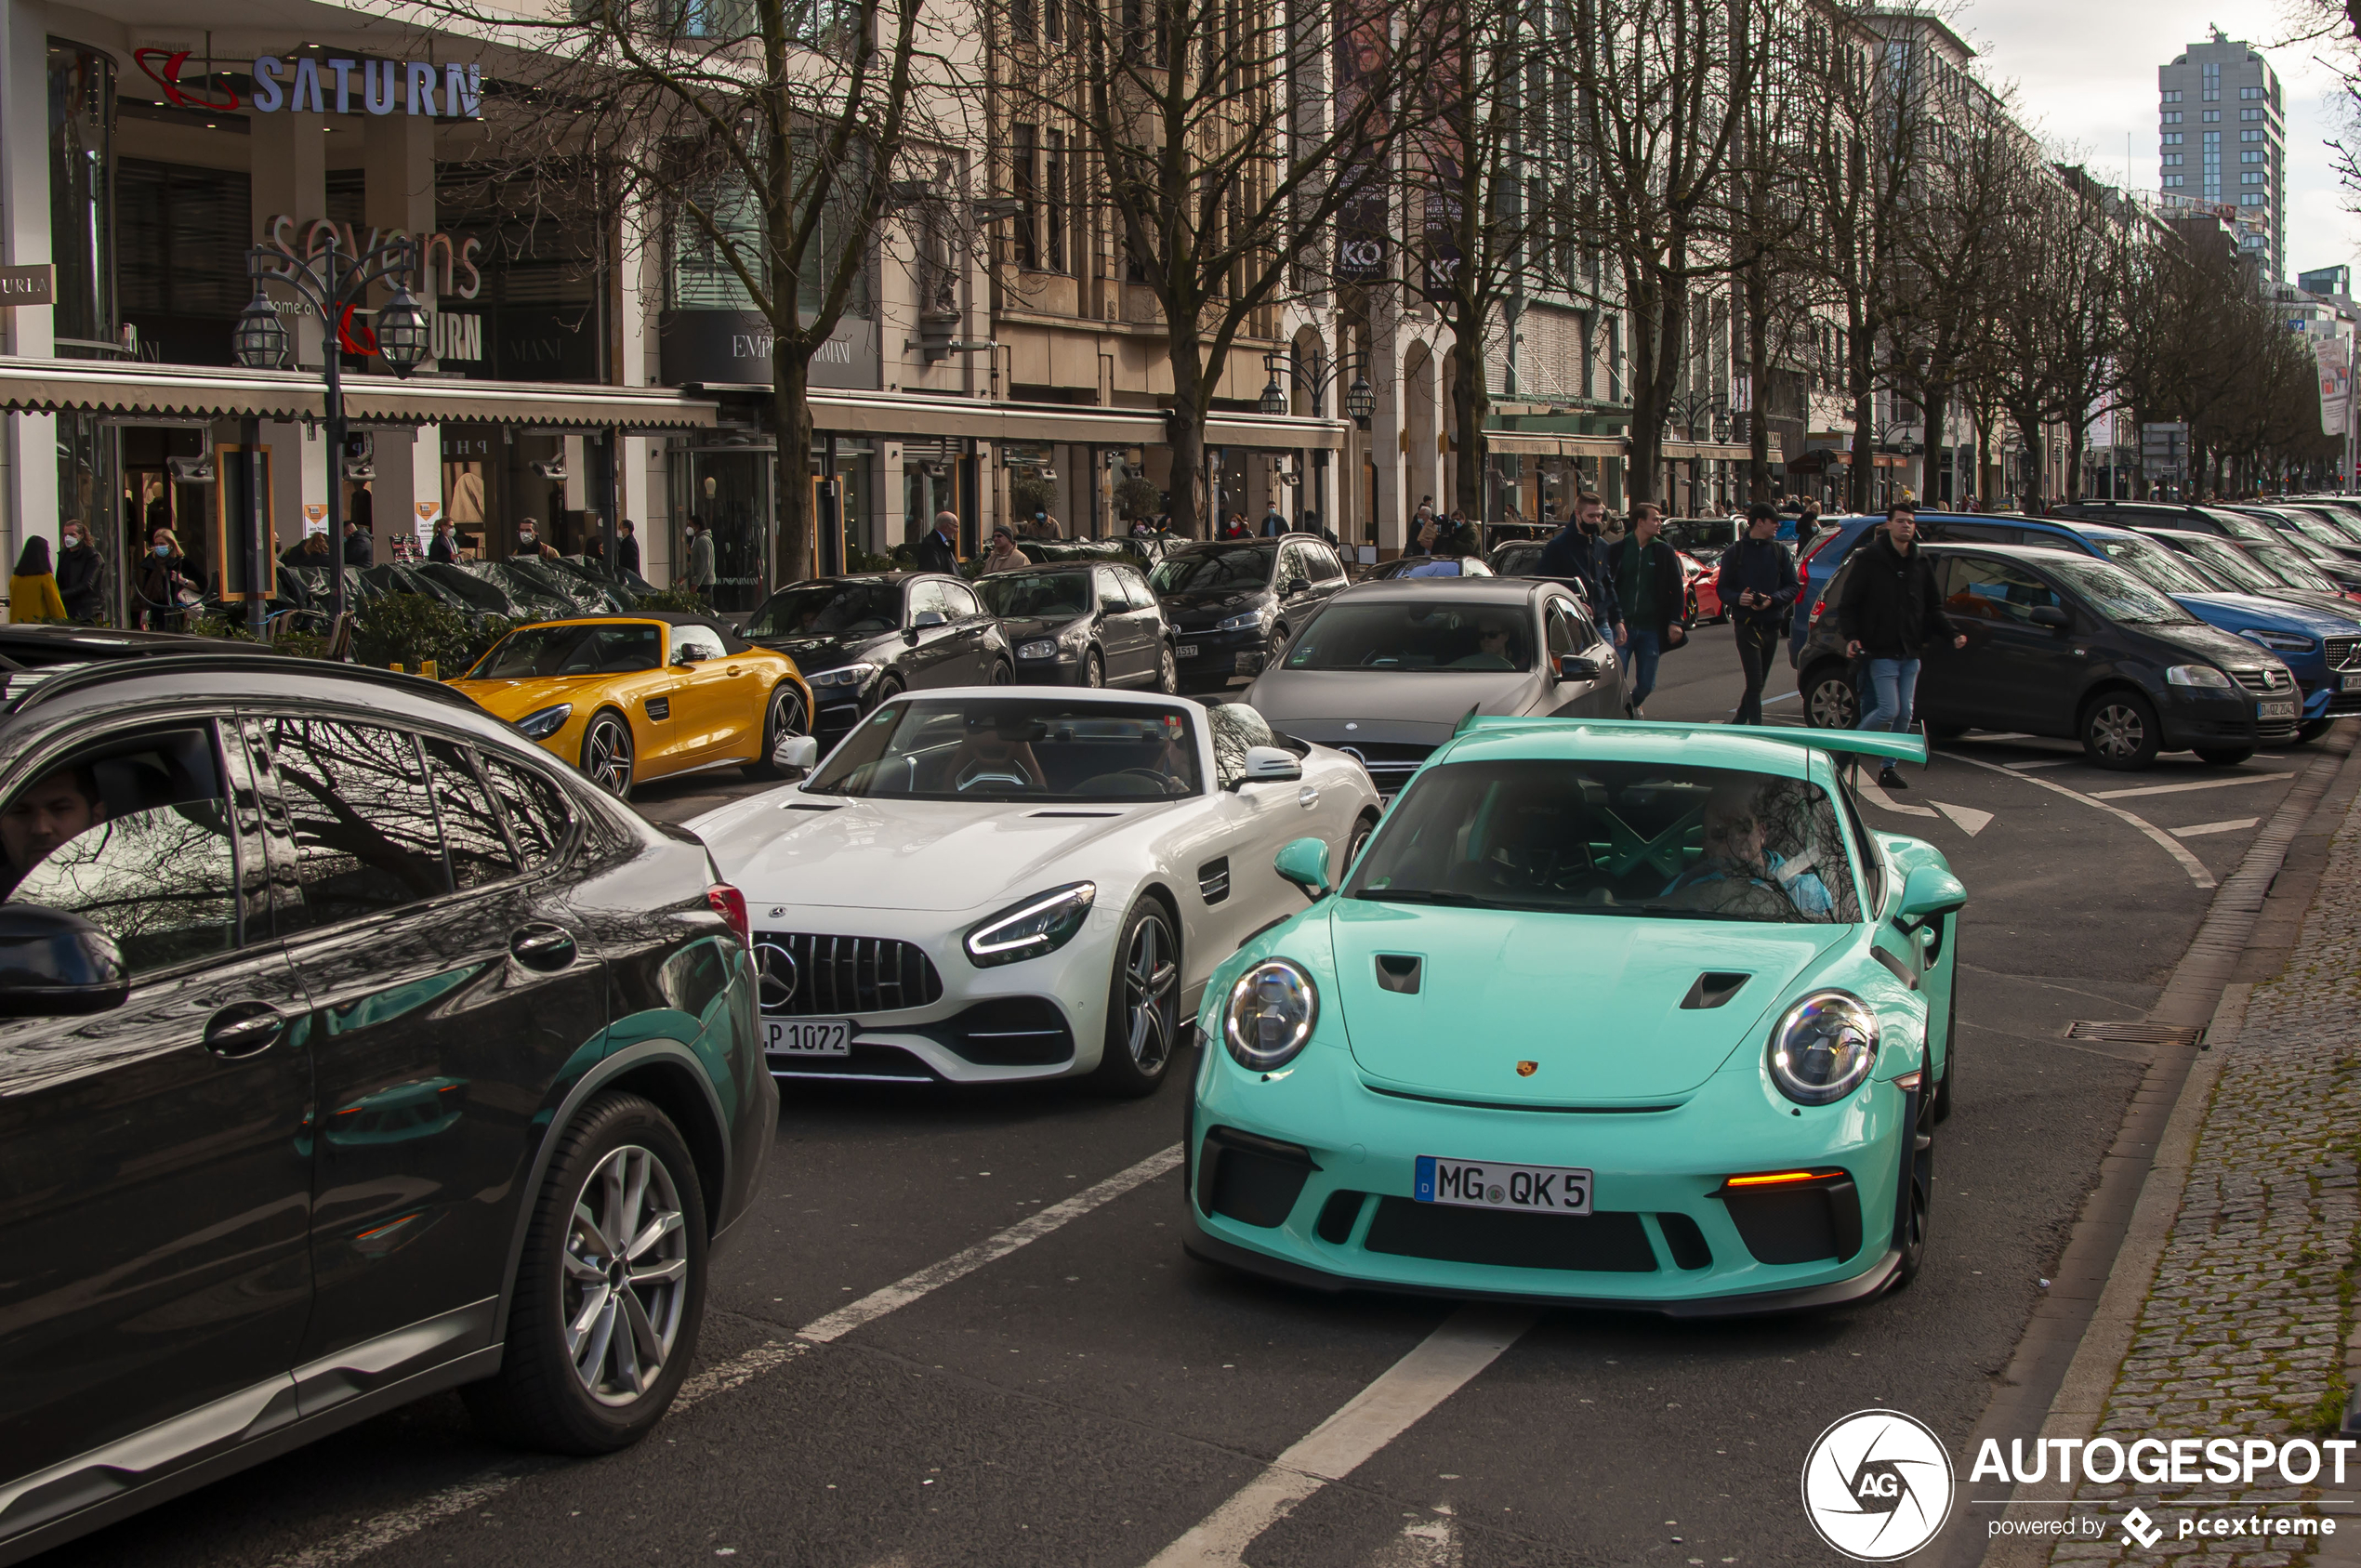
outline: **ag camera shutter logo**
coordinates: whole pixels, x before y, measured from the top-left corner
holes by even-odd
[[[1952,1502],[1953,1470],[1942,1443],[1924,1424],[1897,1411],[1872,1409],[1854,1413],[1830,1425],[1814,1443],[1803,1467],[1801,1491],[1807,1516],[1821,1537],[1837,1551],[1860,1561],[1883,1562],[1905,1558],[1932,1540],[1946,1519]]]

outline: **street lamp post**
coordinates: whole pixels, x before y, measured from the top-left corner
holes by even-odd
[[[1326,393],[1332,375],[1340,382],[1346,371],[1353,371],[1353,380],[1342,392],[1344,412],[1365,431],[1375,408],[1375,392],[1365,375],[1366,355],[1346,354],[1332,362],[1317,348],[1312,351],[1308,371],[1292,352],[1268,351],[1264,356],[1268,382],[1260,398],[1260,408],[1267,415],[1286,414],[1288,400],[1279,379],[1279,361],[1286,358],[1290,380],[1308,389],[1313,419],[1325,418]],[[1328,466],[1326,449],[1314,451],[1313,472],[1325,473]],[[1315,490],[1325,490],[1325,483],[1315,482]],[[1336,535],[1341,542],[1343,534],[1339,529]],[[1327,506],[1324,494],[1320,505]]]
[[[233,352],[240,365],[252,369],[282,369],[289,358],[293,339],[264,290],[265,283],[280,283],[320,313],[324,336],[325,431],[330,453],[327,520],[333,564],[330,615],[332,647],[342,639],[348,610],[343,555],[342,460],[347,431],[339,365],[350,319],[375,283],[392,282],[393,295],[377,313],[372,342],[361,347],[378,355],[396,376],[405,378],[428,358],[430,330],[425,312],[402,279],[416,276],[423,254],[416,240],[398,237],[356,257],[340,251],[333,231],[312,263],[293,263],[286,254],[268,246],[252,247],[246,264],[257,292],[233,329]]]

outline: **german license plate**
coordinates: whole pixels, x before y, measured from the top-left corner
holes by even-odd
[[[2340,691],[2344,692],[2361,691],[2361,674],[2343,674],[2340,679]]]
[[[852,1034],[852,1021],[837,1019],[811,1019],[807,1020],[765,1021],[766,1050],[770,1054],[812,1056],[848,1056]]]
[[[2292,718],[2295,715],[2295,704],[2291,701],[2266,701],[2259,704],[2259,714],[2262,718]]]
[[[1450,1206],[1563,1215],[1589,1215],[1592,1203],[1592,1171],[1587,1168],[1530,1166],[1421,1156],[1416,1157],[1414,1194],[1416,1201]]]
[[[1184,660],[1196,658],[1199,653],[1198,646],[1194,644],[1180,644],[1176,647],[1176,657]]]

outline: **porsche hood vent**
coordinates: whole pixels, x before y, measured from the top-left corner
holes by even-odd
[[[1691,1010],[1718,1008],[1733,999],[1751,977],[1750,973],[1707,971],[1700,974],[1680,1004],[1681,1008]]]

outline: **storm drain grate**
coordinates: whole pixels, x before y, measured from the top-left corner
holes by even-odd
[[[2205,1031],[2204,1025],[2178,1025],[2135,1021],[2077,1021],[2067,1025],[2065,1035],[2070,1038],[2159,1047],[2189,1046],[2200,1043]]]

